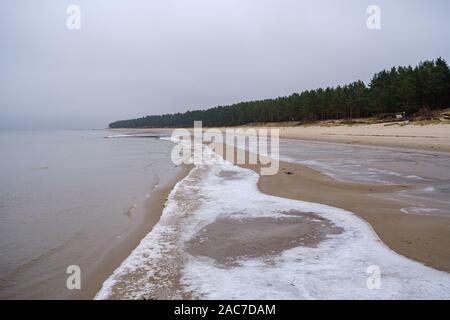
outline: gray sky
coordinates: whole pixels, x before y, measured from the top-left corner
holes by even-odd
[[[367,82],[374,73],[390,66],[412,64],[441,56],[450,62],[450,1],[374,0],[316,0],[312,1],[288,0],[119,0],[52,0],[2,0],[0,4],[0,129],[101,128],[115,120],[216,106],[247,100],[274,97],[313,88],[343,84],[360,79]],[[371,3],[381,7],[381,30],[372,31],[366,28],[367,8]],[[66,9],[71,3],[81,7],[81,30],[68,30]]]

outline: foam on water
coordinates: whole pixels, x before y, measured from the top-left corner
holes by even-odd
[[[401,211],[402,212],[406,214],[423,214],[438,213],[442,210],[441,209],[435,208],[431,208],[413,207],[410,207],[406,208],[402,208]]]
[[[131,254],[105,283],[95,298],[141,298],[158,297],[155,292],[164,292],[163,298],[182,298],[187,291],[192,298],[220,299],[376,299],[395,299],[450,298],[450,274],[435,270],[396,254],[383,244],[368,224],[350,212],[324,205],[275,197],[261,193],[257,187],[258,175],[253,171],[235,166],[223,160],[209,148],[205,146],[203,158],[208,160],[206,164],[195,167],[187,177],[178,183],[170,195],[160,221]],[[339,234],[330,235],[315,247],[299,246],[270,257],[258,258],[239,258],[234,266],[225,266],[208,257],[190,255],[186,249],[186,243],[200,231],[218,218],[237,219],[245,223],[245,219],[265,217],[274,218],[286,217],[290,210],[317,214],[345,231]],[[367,267],[377,265],[381,271],[381,289],[371,291],[367,286],[368,276]],[[173,272],[178,272],[179,276],[175,278]],[[176,285],[176,289],[166,289]]]
[[[152,133],[154,134],[146,133],[135,133],[133,134],[118,134],[105,136],[104,138],[110,139],[129,138],[161,138],[166,137],[166,135],[158,133]]]
[[[129,134],[116,134],[114,135],[109,135],[104,137],[107,138],[120,138],[133,136]]]
[[[425,187],[427,188],[422,189],[422,191],[427,192],[434,192],[436,191],[435,187],[431,186],[429,187]]]

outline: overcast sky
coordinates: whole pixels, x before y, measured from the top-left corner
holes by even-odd
[[[343,84],[360,79],[368,82],[373,73],[392,66],[412,64],[441,56],[450,62],[450,1],[378,0],[316,0],[312,1],[290,0],[132,0],[52,0],[1,0],[0,5],[0,129],[103,128],[111,121],[142,116],[204,108],[247,100],[275,97],[314,88]],[[73,3],[81,8],[81,30],[70,30],[66,27],[67,7]],[[381,30],[370,30],[366,27],[367,7],[376,3],[381,9]]]

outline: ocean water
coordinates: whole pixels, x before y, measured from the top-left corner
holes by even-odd
[[[0,131],[0,298],[87,298],[94,289],[89,281],[98,277],[99,269],[114,268],[111,258],[115,252],[142,224],[148,213],[142,206],[155,189],[172,179],[180,170],[169,160],[173,142],[155,138],[127,138],[105,139],[113,133],[106,131],[15,131]],[[82,278],[82,289],[71,291],[66,288],[66,268],[70,265],[80,265]]]
[[[392,184],[413,186],[413,189],[394,193],[378,195],[390,199],[399,199],[408,203],[408,207],[402,209],[405,214],[439,215],[444,216],[450,216],[450,153],[416,150],[385,148],[312,141],[306,141],[290,139],[279,139],[279,152],[280,160],[304,165],[317,170],[337,180],[360,183],[379,184]],[[257,145],[251,144],[240,148],[246,148],[254,153],[258,151]]]
[[[450,274],[433,269],[399,255],[385,246],[366,222],[350,212],[324,205],[275,197],[261,193],[257,188],[258,174],[251,170],[241,168],[225,161],[205,145],[203,157],[208,162],[197,166],[172,190],[160,221],[106,282],[96,296],[97,299],[121,298],[126,299],[157,298],[254,299],[406,299],[436,298],[450,299]],[[259,257],[235,255],[232,264],[226,264],[209,256],[190,252],[189,243],[195,238],[201,243],[208,243],[212,239],[201,235],[218,219],[231,221],[235,223],[250,224],[256,219],[301,219],[312,213],[320,219],[325,219],[340,229],[340,233],[328,235],[326,239],[315,246],[290,246],[280,253],[273,254],[269,251]],[[374,268],[379,270],[381,276],[379,286],[371,287],[371,273]],[[236,248],[248,245],[245,241],[237,241]],[[299,214],[292,216],[292,209]]]
[[[281,139],[280,144],[280,154],[290,160],[316,168],[342,180],[373,183],[393,183],[398,184],[416,182],[433,181],[450,182],[450,153],[415,150],[387,148],[321,142]]]
[[[405,207],[402,211],[407,214],[441,215],[450,216],[450,153],[388,148],[381,148],[321,142],[280,139],[280,155],[284,160],[301,164],[314,168],[336,179],[361,183],[388,184],[410,185],[415,187],[414,189],[391,194],[387,194],[382,196],[394,199],[400,199],[409,203],[409,207]]]

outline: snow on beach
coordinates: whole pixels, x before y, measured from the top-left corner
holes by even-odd
[[[105,283],[95,299],[188,298],[221,299],[419,299],[423,298],[450,299],[450,274],[432,269],[395,253],[385,246],[367,223],[350,212],[324,205],[275,197],[261,193],[257,187],[258,176],[255,172],[232,165],[205,146],[204,153],[205,164],[196,166],[187,177],[178,183],[170,195],[160,221]],[[329,234],[315,245],[300,245],[275,252],[266,252],[258,256],[234,254],[233,263],[224,263],[205,254],[193,253],[187,244],[195,238],[205,242],[212,241],[206,237],[201,238],[201,233],[218,220],[252,223],[253,219],[265,218],[274,220],[285,219],[297,219],[290,214],[293,210],[304,214],[312,213],[343,231],[339,233]],[[367,283],[370,276],[371,265],[381,271],[380,285],[379,289],[369,289]]]

